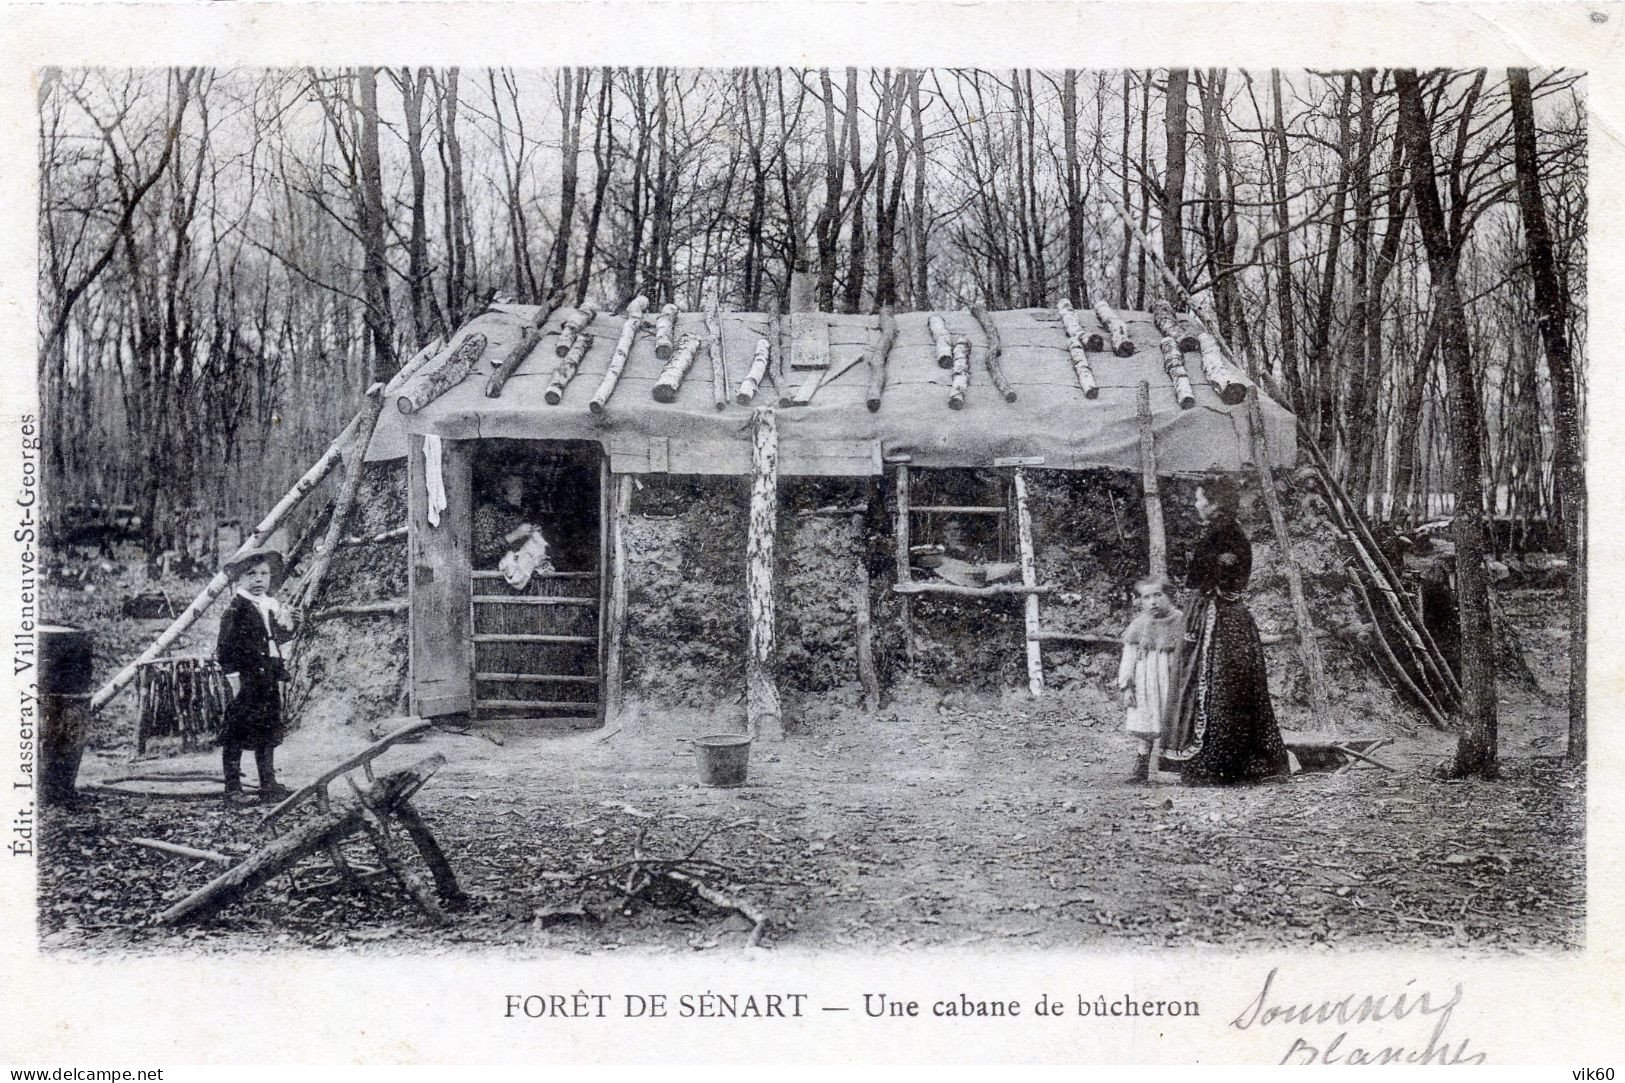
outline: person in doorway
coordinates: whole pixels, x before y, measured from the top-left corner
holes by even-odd
[[[472,526],[474,567],[481,569],[495,569],[503,557],[524,540],[533,526],[526,505],[526,480],[518,470],[504,469],[495,484],[488,487],[484,498],[474,510]]]
[[[1199,484],[1193,503],[1206,528],[1191,555],[1186,585],[1195,595],[1186,612],[1177,696],[1169,712],[1163,747],[1175,751],[1165,759],[1182,772],[1182,782],[1193,785],[1249,782],[1288,773],[1290,762],[1273,713],[1261,641],[1253,618],[1243,599],[1252,568],[1252,548],[1238,521],[1239,491],[1232,480],[1220,476]]]
[[[287,678],[282,645],[292,639],[299,624],[297,613],[280,604],[271,593],[272,585],[281,577],[284,562],[281,552],[267,548],[250,550],[227,563],[224,569],[237,588],[220,622],[216,656],[234,692],[226,713],[220,738],[226,800],[237,805],[251,803],[241,788],[241,759],[244,748],[254,750],[261,800],[275,799],[291,792],[276,780],[273,751],[285,734],[281,685]]]
[[[1173,604],[1169,596],[1169,583],[1165,575],[1155,574],[1140,578],[1134,583],[1136,615],[1123,634],[1123,649],[1117,680],[1125,711],[1124,730],[1137,739],[1139,752],[1127,782],[1148,782],[1155,742],[1160,738],[1170,698],[1179,647],[1183,637],[1183,615]]]
[[[555,570],[549,554],[550,546],[540,527],[533,520],[532,510],[527,502],[526,480],[518,471],[508,470],[502,474],[498,493],[484,501],[473,513],[473,554],[476,567],[483,570],[494,567],[501,572],[508,585],[517,591],[525,589],[534,575]]]

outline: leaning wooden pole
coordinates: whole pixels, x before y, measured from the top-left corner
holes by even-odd
[[[867,358],[868,378],[865,399],[867,409],[871,412],[879,411],[885,387],[889,353],[898,335],[898,328],[890,305],[881,309],[879,316],[879,332]]]
[[[749,734],[782,736],[782,712],[774,668],[775,646],[774,559],[777,524],[778,437],[775,412],[770,408],[757,408],[752,415],[752,478],[747,547],[747,595],[749,615],[749,636],[746,666],[746,701]]]
[[[1003,369],[1001,361],[1002,352],[1002,338],[998,329],[991,316],[983,306],[977,305],[970,309],[972,315],[982,329],[987,342],[985,362],[990,379],[998,393],[1008,402],[1012,403],[1017,400],[1017,392],[1013,390]]]
[[[326,476],[339,462],[344,448],[354,439],[367,414],[365,408],[355,416],[324,453],[279,501],[259,524],[233,556],[237,556],[259,547],[270,537],[292,511]],[[229,584],[229,577],[222,571],[216,573],[193,601],[148,648],[97,691],[90,703],[90,711],[95,712],[103,707],[133,680],[142,665],[162,654],[203,615]]]
[[[627,305],[620,335],[601,382],[588,403],[590,410],[594,413],[602,413],[615,389],[630,355],[637,335],[646,325],[645,313],[648,307],[647,298],[640,295]]]
[[[1295,552],[1275,488],[1263,415],[1255,392],[1248,400],[1249,453],[1259,474],[1261,491],[1281,555],[1297,631],[1297,649],[1307,678],[1310,715],[1317,726],[1323,726],[1329,719],[1326,713],[1325,675]]]
[[[442,336],[438,336],[409,359],[391,379],[384,389],[385,398],[391,396],[422,370],[444,347],[445,341]]]
[[[494,364],[493,371],[487,381],[484,395],[494,398],[499,397],[506,383],[522,363],[534,350],[540,341],[542,328],[563,303],[563,292],[557,292],[549,297],[522,327],[519,339],[504,358]]]
[[[953,360],[951,390],[948,402],[949,409],[958,410],[963,409],[968,391],[971,347],[968,338],[963,335],[955,335],[951,345]]]
[[[334,556],[341,543],[345,526],[360,490],[366,456],[383,404],[383,385],[377,383],[367,391],[367,401],[361,413],[362,421],[357,428],[343,483],[334,504],[325,538],[300,588],[296,604],[302,607],[313,604],[318,597]]]
[[[1137,407],[1144,510],[1147,523],[1149,572],[1154,575],[1167,576],[1167,542],[1157,469],[1150,397],[1149,381],[1141,380],[1137,390]]]
[[[711,369],[711,383],[714,408],[719,411],[725,408],[727,401],[727,386],[726,363],[720,326],[720,314],[717,306],[713,305],[706,315],[707,346]]]

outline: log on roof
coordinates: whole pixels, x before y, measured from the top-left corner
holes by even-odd
[[[876,474],[884,458],[906,454],[919,467],[982,467],[997,458],[1042,456],[1047,468],[1140,470],[1137,384],[1149,382],[1159,470],[1166,475],[1241,470],[1247,463],[1246,406],[1225,406],[1197,363],[1189,364],[1196,406],[1182,411],[1162,362],[1159,332],[1149,312],[1120,311],[1135,349],[1126,358],[1105,350],[1089,355],[1100,393],[1091,400],[1078,388],[1061,322],[1053,308],[991,312],[1003,343],[1002,366],[1018,401],[1006,402],[991,383],[985,363],[987,336],[969,310],[898,314],[881,409],[866,409],[867,366],[846,365],[874,342],[879,316],[828,314],[831,371],[841,373],[820,387],[808,405],[781,408],[779,424],[784,474]],[[489,365],[482,361],[464,381],[408,417],[387,413],[368,454],[372,460],[404,455],[406,433],[435,434],[447,439],[501,438],[595,440],[604,445],[617,472],[749,473],[748,405],[717,408],[708,381],[687,379],[669,404],[656,401],[652,392],[666,363],[656,358],[654,336],[639,335],[618,385],[601,414],[587,406],[606,369],[623,323],[620,314],[598,313],[588,327],[595,340],[556,406],[543,398],[556,363],[553,342],[570,310],[565,308],[546,321],[540,342],[495,399],[484,395]],[[756,342],[772,332],[769,314],[724,312],[719,319],[730,393],[742,378]],[[972,347],[970,385],[963,410],[949,409],[952,371],[939,368],[928,317],[940,316],[950,335],[966,335]],[[533,306],[497,305],[464,326],[489,338],[488,357],[502,357],[538,311]],[[1295,421],[1289,412],[1267,397],[1262,403],[1274,465],[1291,466],[1295,458]],[[707,335],[702,312],[678,315],[676,334]]]

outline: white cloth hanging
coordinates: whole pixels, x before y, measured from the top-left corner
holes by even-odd
[[[424,438],[423,451],[425,462],[426,506],[428,523],[432,527],[438,527],[440,518],[447,505],[442,465],[442,441],[438,435],[429,435]]]

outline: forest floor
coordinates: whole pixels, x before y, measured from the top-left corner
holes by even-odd
[[[438,750],[449,762],[413,800],[439,837],[473,903],[438,930],[394,897],[291,889],[286,877],[212,919],[177,931],[150,926],[151,915],[209,880],[213,867],[130,846],[138,835],[241,856],[265,842],[256,814],[217,803],[86,793],[80,807],[55,813],[42,825],[39,931],[44,947],[74,953],[322,949],[374,952],[739,950],[750,928],[742,918],[699,901],[629,907],[566,882],[583,870],[628,860],[640,836],[645,854],[678,857],[709,836],[699,854],[727,866],[726,889],[768,916],[764,947],[800,950],[1174,946],[1307,947],[1323,950],[1417,947],[1518,952],[1580,948],[1585,928],[1585,774],[1562,763],[1566,658],[1561,591],[1518,591],[1503,595],[1545,694],[1505,682],[1501,704],[1502,779],[1444,783],[1429,776],[1454,739],[1437,731],[1404,732],[1383,719],[1338,718],[1345,735],[1395,737],[1379,754],[1395,771],[1366,766],[1233,790],[1121,782],[1133,752],[1098,696],[947,695],[915,686],[874,717],[836,710],[805,733],[753,747],[748,784],[733,790],[700,786],[689,738],[707,730],[703,714],[646,711],[619,730],[548,733],[517,726],[435,734],[387,752],[380,767],[402,766]],[[362,728],[295,732],[278,755],[283,779],[294,786],[369,742]],[[219,769],[214,752],[131,765],[128,748],[89,752],[80,782],[143,770]]]

